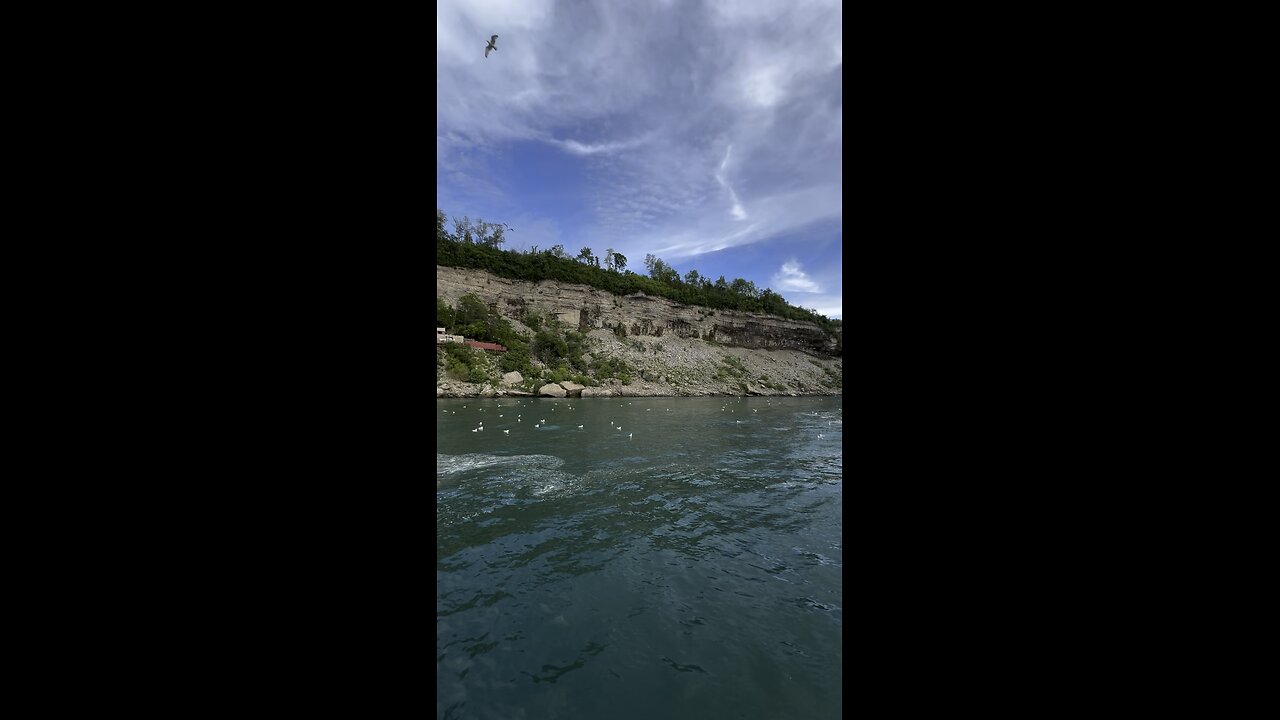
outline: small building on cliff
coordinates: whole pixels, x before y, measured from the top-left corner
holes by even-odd
[[[464,337],[460,335],[451,335],[445,334],[445,328],[437,327],[437,344],[442,344],[450,342],[459,343],[464,343]]]

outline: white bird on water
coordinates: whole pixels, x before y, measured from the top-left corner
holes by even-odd
[[[510,435],[509,434],[509,430],[504,430],[504,434]]]
[[[582,425],[577,425],[578,429],[583,429],[584,426]]]
[[[629,439],[631,439],[633,437],[634,433],[632,432],[633,433],[629,433]]]

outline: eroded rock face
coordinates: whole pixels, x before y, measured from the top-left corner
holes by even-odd
[[[549,280],[533,283],[502,278],[481,270],[437,266],[437,295],[450,305],[456,305],[462,295],[472,293],[510,320],[521,322],[530,310],[555,317],[583,332],[595,329],[611,329],[621,324],[628,336],[669,336],[714,341],[725,345],[751,348],[788,349],[827,354],[833,353],[837,342],[814,323],[782,319],[771,315],[680,305],[664,298],[647,296],[641,293],[621,297],[588,286],[563,283]]]
[[[563,398],[568,394],[566,390],[558,384],[553,383],[549,383],[539,388],[538,396],[548,397]]]
[[[581,392],[581,397],[585,398],[594,397],[613,397],[613,393],[610,389],[586,387]]]

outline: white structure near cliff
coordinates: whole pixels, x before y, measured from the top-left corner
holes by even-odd
[[[460,344],[464,342],[464,337],[459,335],[449,335],[445,334],[445,328],[441,327],[437,327],[437,344],[443,344],[449,342],[454,342]]]

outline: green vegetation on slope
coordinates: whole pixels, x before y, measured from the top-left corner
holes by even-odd
[[[587,285],[621,296],[643,291],[646,295],[664,297],[679,303],[713,308],[766,313],[787,319],[813,322],[834,336],[842,321],[829,319],[809,309],[792,306],[770,289],[758,289],[753,282],[737,278],[729,282],[722,276],[713,282],[692,269],[682,278],[674,268],[652,255],[645,256],[648,277],[626,270],[628,259],[610,249],[606,250],[604,268],[590,247],[583,247],[576,258],[570,257],[560,245],[541,251],[535,246],[526,253],[502,249],[505,226],[462,218],[454,220],[455,233],[447,232],[445,213],[437,209],[437,265],[481,269],[505,278],[533,282],[548,280]]]
[[[549,382],[572,381],[585,386],[596,386],[598,379],[618,378],[629,385],[634,372],[623,360],[600,358],[586,362],[587,337],[556,320],[529,313],[525,321],[535,331],[531,338],[519,334],[510,323],[473,294],[461,296],[456,307],[447,305],[442,298],[437,298],[437,326],[446,328],[446,334],[463,335],[466,339],[500,343],[508,349],[505,353],[491,353],[454,343],[447,343],[437,353],[437,363],[442,360],[446,376],[469,382],[497,382],[504,373],[515,371],[524,376],[526,387],[533,389]],[[542,365],[541,369],[533,364],[535,359]]]

